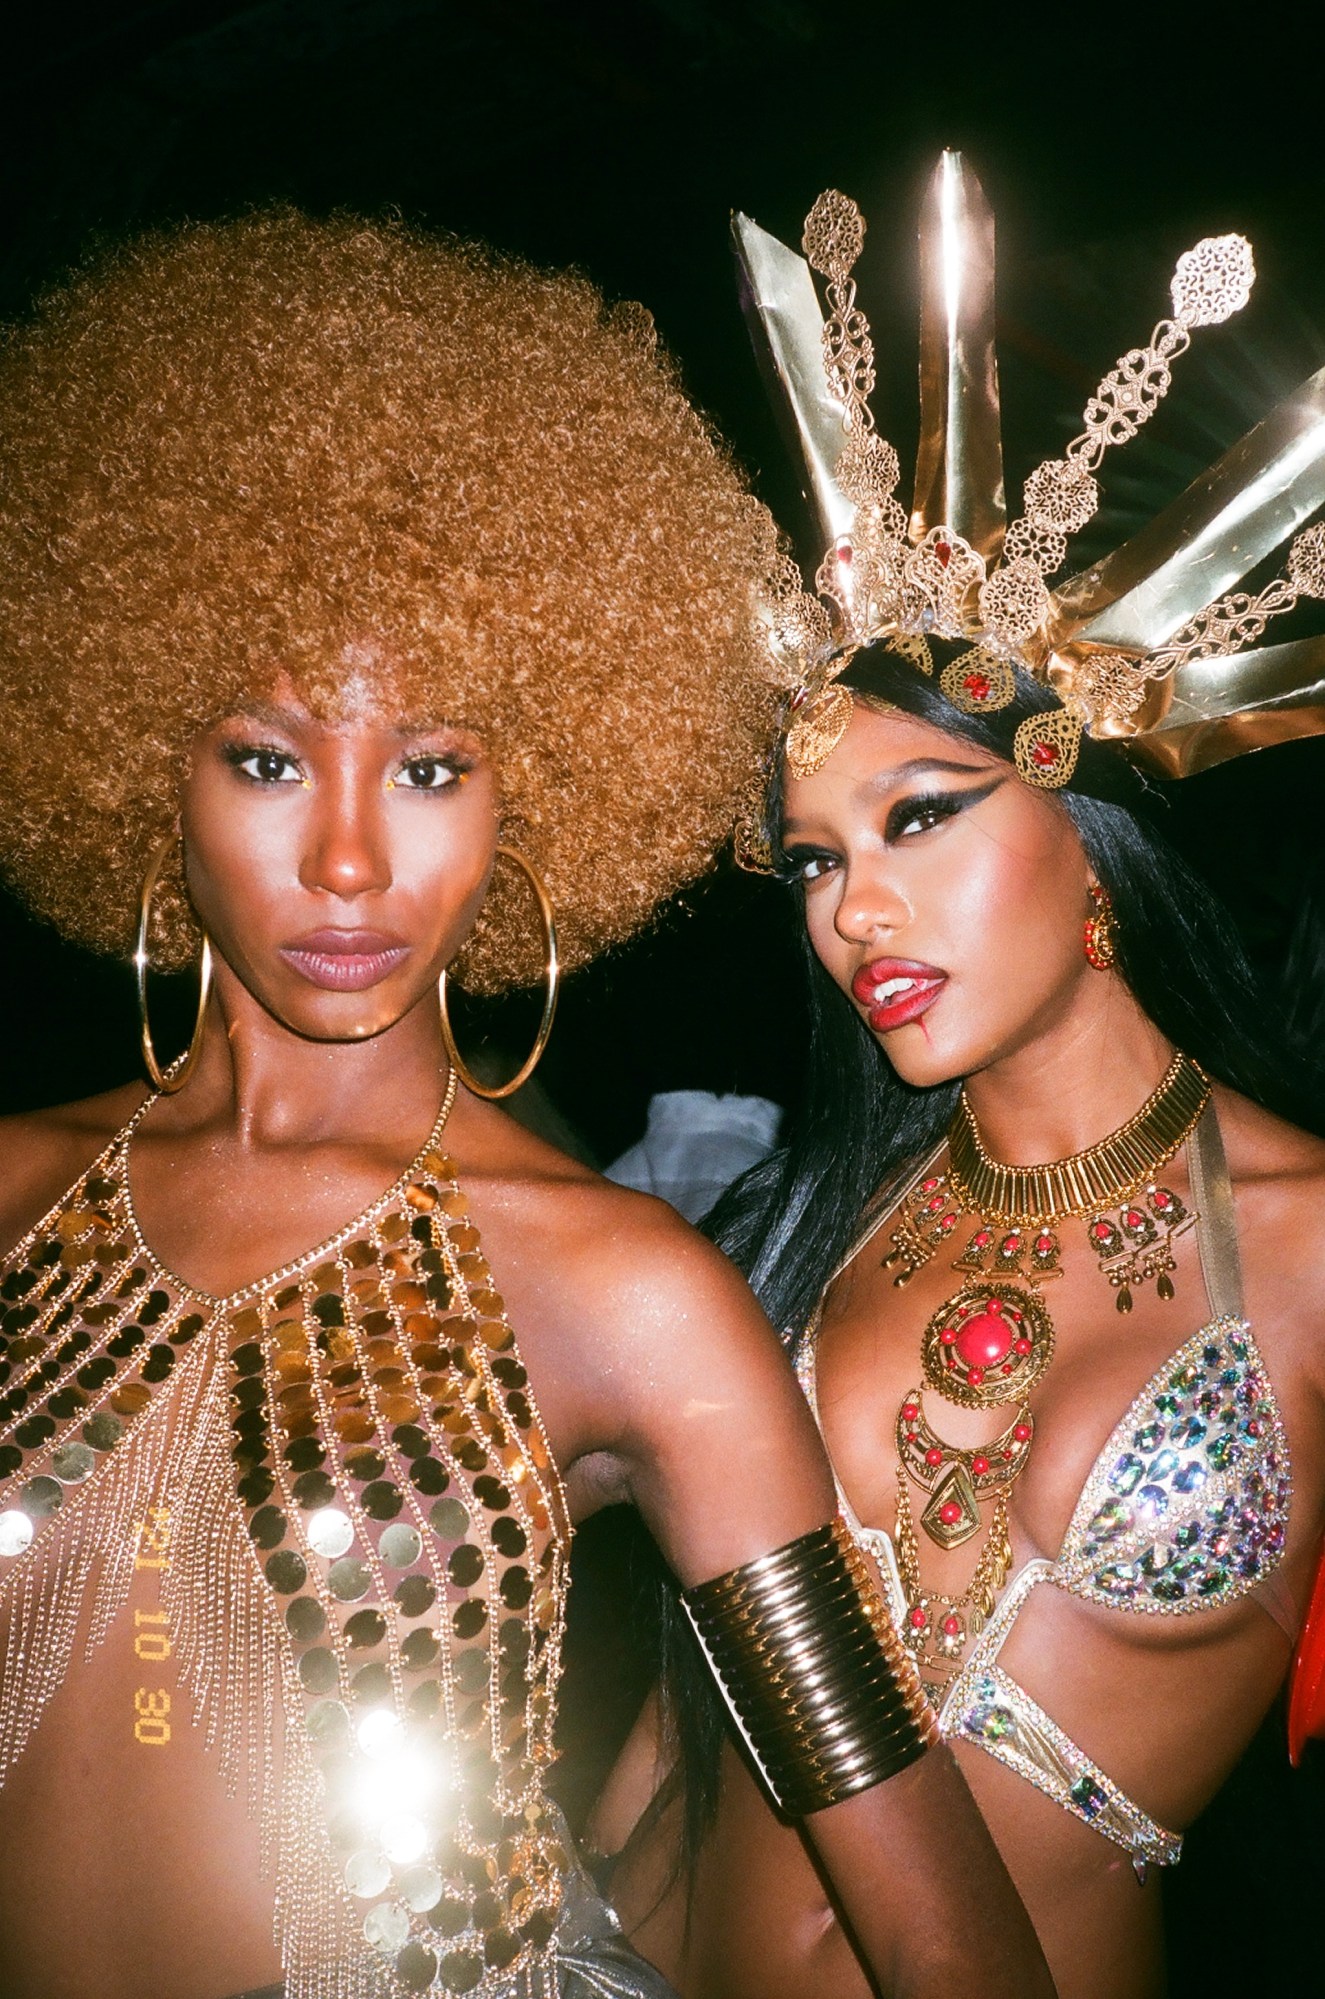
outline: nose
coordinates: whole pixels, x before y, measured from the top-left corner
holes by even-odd
[[[870,950],[889,942],[904,925],[911,914],[908,904],[896,886],[887,879],[884,871],[866,861],[858,861],[847,866],[841,894],[834,913],[834,926],[839,936],[851,945]]]
[[[303,888],[350,899],[389,888],[392,879],[380,770],[359,766],[351,755],[319,773],[314,785],[306,839],[298,877]]]

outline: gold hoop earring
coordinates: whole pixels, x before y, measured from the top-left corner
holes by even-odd
[[[158,1063],[151,1034],[147,1005],[148,937],[151,902],[160,874],[179,836],[173,832],[163,839],[151,857],[141,890],[137,934],[132,959],[135,971],[141,1035],[140,1042],[144,1064],[154,1087],[163,1093],[174,1094],[182,1088],[193,1071],[201,1048],[206,1010],[212,983],[212,955],[210,941],[204,932],[200,965],[200,985],[196,1017],[188,1049],[179,1063],[164,1072]]]
[[[559,971],[557,935],[554,910],[544,882],[529,860],[516,849],[498,844],[495,856],[514,862],[524,873],[536,898],[545,934],[545,996],[542,1014],[534,1046],[530,1054],[514,1076],[504,1084],[494,1087],[480,1083],[464,1063],[457,1049],[449,1018],[447,996],[447,971],[443,968],[438,983],[442,1034],[448,1057],[454,1070],[473,1094],[491,1101],[509,1097],[531,1076],[543,1053],[550,1035],[558,1001]]]

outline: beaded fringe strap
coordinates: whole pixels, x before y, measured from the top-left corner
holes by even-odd
[[[681,1598],[729,1706],[777,1804],[793,1818],[826,1808],[901,1771],[939,1738],[914,1663],[903,1649],[868,1568],[841,1517],[769,1554],[686,1592]]]

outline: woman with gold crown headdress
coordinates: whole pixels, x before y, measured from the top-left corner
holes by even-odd
[[[650,1999],[665,1992],[576,1866],[549,1790],[572,1524],[613,1499],[636,1500],[669,1553],[725,1691],[788,1812],[805,1817],[881,1980],[936,1994],[975,1970],[947,1857],[980,1883],[1003,1995],[1050,1989],[1032,1933],[934,1726],[918,1675],[835,1508],[827,1463],[779,1346],[735,1273],[661,1205],[604,1184],[485,1102],[528,1074],[550,1027],[558,972],[636,928],[717,846],[756,744],[750,593],[768,567],[769,527],[658,356],[646,314],[606,309],[590,285],[405,227],[276,211],[140,240],[55,291],[0,352],[0,854],[9,879],[63,933],[114,951],[135,936],[144,1064],[154,1083],[5,1123],[0,1265],[0,1960],[6,1997],[384,1999],[431,1991],[505,1999]],[[538,1045],[508,1085],[480,1083],[458,1054],[446,1009],[451,974],[480,991],[545,980]],[[161,1064],[147,1011],[149,966],[199,966],[197,1028],[184,1057]],[[913,1948],[894,1945],[901,1893],[929,1912]]]
[[[1178,262],[1171,315],[1104,379],[1067,454],[1031,474],[1021,517],[1005,525],[993,342],[992,221],[977,182],[952,153],[936,174],[923,233],[922,443],[911,515],[896,501],[897,457],[872,428],[872,350],[850,276],[864,229],[853,203],[827,195],[809,218],[805,253],[826,282],[826,322],[806,263],[741,217],[736,231],[750,302],[802,443],[828,546],[812,601],[789,575],[770,613],[771,658],[789,691],[767,791],[744,831],[745,852],[795,887],[809,948],[814,1029],[804,1109],[785,1149],[740,1182],[710,1223],[789,1338],[851,1522],[1035,1925],[1063,1999],[1137,1999],[1164,1989],[1159,1880],[1283,1683],[1309,1594],[1325,1510],[1325,1345],[1315,1272],[1325,1145],[1296,1127],[1317,1099],[1216,901],[1153,827],[1154,772],[1170,777],[1325,726],[1325,640],[1256,646],[1271,618],[1325,589],[1325,527],[1302,525],[1325,501],[1325,370],[1310,380],[1134,542],[1064,585],[1046,583],[1098,503],[1100,463],[1151,415],[1195,329],[1228,316],[1251,288],[1251,250],[1239,237],[1204,242]],[[619,1850],[654,1774],[665,1778],[615,1873],[628,1931],[689,1999],[780,1999],[807,1988],[863,1998],[870,1985],[793,1830],[778,1825],[730,1750],[716,1786],[702,1691],[671,1676],[599,1803],[597,1840]],[[1293,1742],[1324,1720],[1325,1641],[1307,1642],[1294,1691]],[[1233,586],[1296,530],[1284,573],[1252,593]]]

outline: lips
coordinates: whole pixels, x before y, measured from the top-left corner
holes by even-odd
[[[861,968],[852,981],[852,993],[859,1004],[867,1010],[868,1025],[876,1033],[886,1033],[920,1017],[935,1002],[947,981],[947,975],[937,968],[917,961],[883,958]]]
[[[366,929],[346,929],[324,928],[309,933],[280,948],[279,956],[311,984],[330,991],[361,991],[373,987],[391,974],[409,955],[410,946],[393,934]]]

